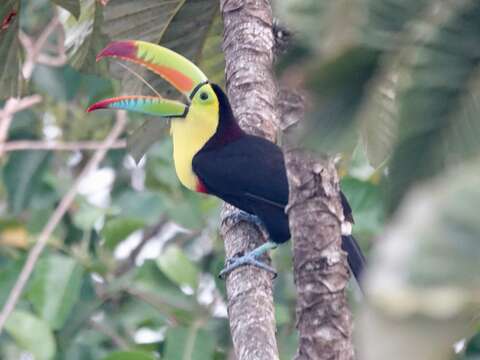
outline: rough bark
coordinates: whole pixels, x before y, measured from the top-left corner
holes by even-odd
[[[293,242],[294,264],[294,278],[297,290],[297,304],[296,308],[297,328],[299,332],[299,346],[295,359],[336,360],[349,360],[353,358],[351,314],[347,305],[346,291],[349,275],[346,254],[341,249],[341,241],[340,222],[343,217],[339,194],[339,185],[337,173],[332,159],[325,157],[318,157],[309,152],[296,147],[294,138],[299,120],[303,118],[304,108],[302,96],[293,92],[281,91],[279,105],[282,116],[282,126],[286,127],[285,134],[284,151],[289,183],[289,204],[287,209]]]
[[[224,37],[223,48],[226,60],[226,76],[227,92],[235,115],[241,126],[249,132],[275,140],[276,124],[275,102],[276,90],[271,71],[273,56],[272,12],[270,2],[266,0],[221,0],[220,4],[224,23]],[[275,336],[275,324],[271,275],[264,271],[250,267],[242,267],[228,275],[226,281],[230,327],[235,353],[237,360],[278,360],[278,353]],[[230,215],[236,210],[230,206],[225,206],[222,215],[222,226],[221,231],[224,239],[227,258],[241,252],[249,251],[266,241],[266,237],[255,226],[242,222],[233,224]]]

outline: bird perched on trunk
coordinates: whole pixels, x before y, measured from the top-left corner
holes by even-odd
[[[188,99],[187,104],[154,96],[125,96],[108,99],[95,103],[88,108],[88,112],[100,109],[123,109],[165,118],[171,119],[171,135],[173,139],[173,155],[176,172],[181,183],[190,190],[216,196],[243,211],[238,216],[242,220],[252,221],[264,227],[268,232],[270,241],[244,255],[240,255],[228,260],[226,268],[221,271],[222,276],[241,266],[253,265],[275,274],[275,270],[259,259],[263,253],[290,239],[288,218],[285,212],[289,193],[283,154],[279,147],[266,139],[245,133],[237,123],[226,95],[218,85],[210,83],[204,73],[186,58],[164,47],[141,41],[117,41],[109,44],[97,57],[97,61],[103,58],[110,57],[133,62],[142,65],[162,77],[183,94]],[[342,247],[348,254],[348,261],[357,280],[361,274],[365,261],[359,246],[349,232],[353,221],[350,207],[345,197],[341,194],[342,203],[346,222],[342,228],[347,230],[342,235]]]

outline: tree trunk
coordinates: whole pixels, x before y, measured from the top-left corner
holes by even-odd
[[[284,149],[289,185],[289,204],[287,209],[293,242],[294,264],[294,277],[297,290],[297,302],[296,313],[299,336],[299,346],[295,359],[336,360],[352,360],[353,355],[351,315],[347,305],[346,291],[349,275],[346,255],[341,249],[341,235],[339,219],[343,219],[343,213],[340,201],[338,177],[332,158],[320,158],[295,146],[292,138],[296,132],[295,128],[304,115],[304,106],[302,97],[292,92],[282,91],[279,102],[283,125],[287,127]]]
[[[276,131],[275,124],[275,105],[276,89],[271,70],[273,57],[272,15],[270,2],[266,0],[221,0],[220,4],[224,23],[224,39],[223,46],[226,62],[226,76],[227,92],[235,115],[240,124],[246,131],[274,140]],[[274,360],[279,358],[275,336],[276,330],[274,312],[271,275],[264,271],[248,266],[234,271],[227,276],[226,283],[230,328],[237,360]],[[265,236],[254,226],[244,222],[232,223],[230,215],[237,210],[225,204],[222,214],[222,226],[221,230],[224,240],[227,259],[240,252],[249,251],[266,241]]]

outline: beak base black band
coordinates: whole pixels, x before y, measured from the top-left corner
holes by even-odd
[[[192,100],[195,95],[199,90],[200,88],[209,83],[208,79],[207,81],[200,83],[194,88],[189,96],[189,99]]]

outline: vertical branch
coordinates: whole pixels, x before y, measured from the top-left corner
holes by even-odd
[[[308,152],[295,147],[293,138],[299,121],[304,117],[304,104],[301,96],[292,92],[281,91],[279,103],[283,123],[287,127],[284,152],[289,182],[289,204],[287,208],[290,228],[293,240],[294,264],[294,277],[297,290],[297,303],[296,312],[299,335],[299,346],[295,359],[302,360],[312,359],[319,360],[353,360],[353,355],[351,315],[347,305],[346,290],[349,274],[346,255],[341,249],[340,220],[343,216],[339,195],[339,183],[333,160],[325,157],[319,158]]]
[[[227,90],[234,113],[241,126],[247,131],[274,140],[276,131],[275,95],[276,97],[275,83],[271,72],[273,57],[273,43],[271,6],[269,0],[220,0],[221,8],[224,24],[224,40],[223,45],[226,62],[226,76]],[[228,275],[226,282],[230,327],[237,360],[274,360],[279,358],[275,336],[275,323],[271,274],[249,267],[242,267]],[[265,237],[253,226],[244,222],[232,224],[230,215],[236,210],[230,206],[225,206],[222,215],[222,226],[221,231],[225,242],[226,256],[231,257],[240,252],[246,252],[266,241]]]

